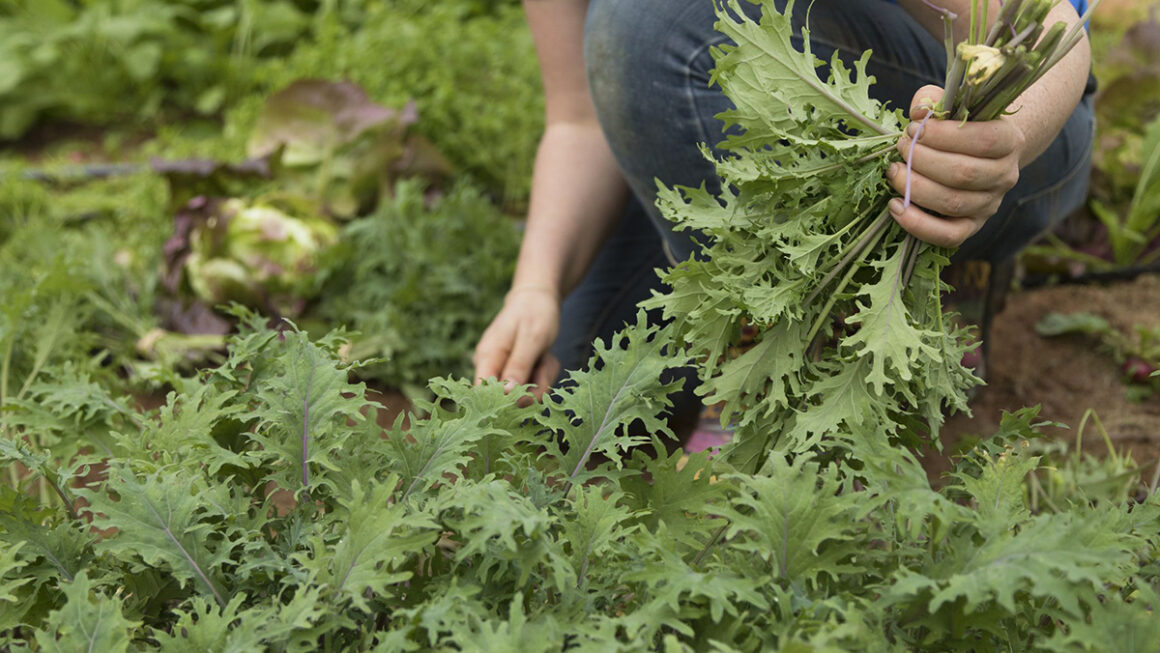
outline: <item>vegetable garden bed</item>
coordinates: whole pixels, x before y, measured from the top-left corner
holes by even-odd
[[[140,151],[183,161],[200,187],[223,181],[218,163],[192,165],[185,156],[212,153],[235,162],[273,84],[307,75],[362,80],[376,99],[402,100],[418,88],[422,131],[468,174],[440,192],[416,182],[381,185],[379,204],[345,226],[334,260],[309,260],[300,269],[324,272],[310,301],[290,308],[302,327],[236,306],[227,310],[237,326],[207,358],[190,360],[186,342],[158,333],[163,244],[191,194],[149,171],[85,185],[52,177],[46,185],[12,174],[0,179],[0,448],[8,479],[0,488],[0,645],[18,650],[529,651],[928,651],[1009,650],[1154,652],[1160,648],[1160,502],[1148,447],[1135,448],[1135,462],[1117,447],[1160,437],[1154,392],[1128,402],[1114,361],[1081,335],[1044,340],[1031,332],[1048,311],[1093,311],[1121,330],[1160,324],[1160,281],[1149,275],[1129,284],[1044,289],[1012,295],[992,334],[991,384],[974,402],[975,421],[953,417],[940,434],[955,455],[918,455],[946,404],[959,404],[972,377],[957,365],[964,345],[940,330],[938,253],[887,240],[883,250],[851,248],[871,264],[834,278],[836,301],[857,307],[856,318],[835,330],[825,314],[790,326],[805,344],[792,372],[724,352],[742,310],[698,323],[712,310],[670,326],[629,325],[546,403],[522,407],[500,384],[439,378],[464,360],[485,307],[498,301],[515,240],[497,206],[521,206],[531,152],[526,34],[510,39],[515,3],[461,0],[432,6],[410,0],[393,3],[330,3],[312,19],[306,0],[283,7],[304,42],[282,59],[247,50],[266,25],[238,41],[237,104],[204,142],[164,123]],[[741,437],[718,455],[661,453],[672,433],[660,417],[675,386],[661,382],[661,371],[696,360]],[[840,141],[839,115],[854,105],[885,133],[868,139],[882,155],[902,124],[868,99],[858,70],[840,69],[828,120],[798,120],[814,109],[802,107],[765,134],[754,122],[755,154],[775,145],[815,152],[808,135]],[[866,305],[895,300],[883,269],[913,274],[922,338],[904,339]],[[795,229],[765,204],[752,202],[794,247],[793,266],[812,268],[818,249],[852,245],[845,230],[823,237]],[[309,160],[316,204],[289,203],[278,220],[292,225],[293,213],[360,205],[328,194],[334,150]],[[666,191],[667,209],[716,228],[734,228],[712,197],[690,206],[678,191]],[[33,95],[10,107],[9,130],[41,112],[74,116],[77,104],[40,105]],[[882,203],[880,171],[865,169],[849,205]],[[737,173],[763,188],[785,182],[788,159]],[[757,41],[782,39],[786,24],[731,25]],[[1082,451],[1068,448],[1055,419],[1083,429]],[[389,378],[412,397],[369,390],[361,378]],[[507,89],[494,114],[479,85]],[[390,48],[407,65],[385,76],[382,56]],[[749,80],[753,41],[731,71]],[[485,59],[502,78],[464,78]],[[809,72],[814,62],[786,49],[776,55]],[[807,182],[794,197],[805,207],[820,193]],[[843,144],[811,161],[825,172]],[[461,68],[428,70],[435,53]],[[653,300],[687,318],[677,307],[687,296]],[[362,336],[331,330],[338,322],[362,327]],[[150,2],[121,8],[142,21]],[[927,367],[912,375],[905,363],[920,355]],[[230,218],[216,214],[205,219],[207,233]],[[270,188],[260,185],[247,199],[268,200]],[[226,300],[202,281],[202,299]],[[229,247],[209,250],[228,267]],[[344,146],[367,153],[357,133]]]

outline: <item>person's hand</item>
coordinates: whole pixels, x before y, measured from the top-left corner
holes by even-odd
[[[482,335],[474,353],[475,377],[477,383],[486,378],[495,377],[511,385],[533,383],[532,395],[538,400],[554,381],[560,370],[560,362],[548,351],[558,334],[560,314],[559,297],[553,289],[536,286],[516,286],[509,291],[503,307]]]
[[[896,221],[907,231],[919,239],[942,247],[957,247],[980,229],[986,220],[997,212],[1005,195],[1019,180],[1019,164],[1025,143],[1024,132],[1005,118],[981,122],[928,119],[915,144],[920,123],[942,96],[943,90],[936,86],[925,86],[915,94],[910,111],[911,124],[896,146],[905,162],[893,164],[887,172],[888,181],[901,196],[905,196],[907,181],[906,161],[911,161],[911,205],[905,208],[902,197],[890,200],[889,207]]]

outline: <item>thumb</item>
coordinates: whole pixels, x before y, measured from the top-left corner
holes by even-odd
[[[935,85],[926,85],[917,90],[913,97],[910,108],[909,117],[912,121],[918,121],[924,119],[932,108],[936,106],[942,98],[944,94],[944,89]]]

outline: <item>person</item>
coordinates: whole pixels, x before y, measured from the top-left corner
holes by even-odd
[[[714,117],[731,106],[727,98],[709,83],[713,62],[710,49],[727,41],[714,28],[716,3],[710,0],[523,0],[539,59],[546,102],[546,125],[535,160],[527,224],[511,288],[501,309],[478,341],[474,357],[476,379],[496,377],[512,384],[533,383],[537,397],[560,380],[565,370],[584,367],[596,338],[606,339],[636,315],[636,304],[662,287],[655,271],[689,257],[697,246],[692,236],[674,231],[654,206],[657,178],[666,184],[720,188],[713,164],[702,156],[698,144],[715,145],[722,137],[722,123]],[[913,154],[912,205],[903,210],[901,200],[890,203],[894,219],[916,237],[939,246],[959,247],[955,260],[1005,261],[1060,217],[1085,201],[1093,131],[1089,47],[1086,39],[1015,103],[1016,113],[987,123],[929,120]],[[909,108],[912,121],[922,118],[928,105],[940,98],[946,63],[942,17],[922,0],[799,0],[791,10],[796,34],[808,19],[813,51],[824,62],[835,52],[848,64],[872,48],[868,72],[877,79],[872,93],[881,101]],[[1078,23],[1082,0],[1057,3],[1046,22]],[[902,195],[907,171],[900,163],[886,173],[890,184]],[[933,0],[963,17],[970,15],[970,0]],[[757,20],[761,6],[742,1],[742,11]],[[897,145],[904,158],[910,148],[910,135],[903,135]],[[955,23],[958,40],[966,37],[967,20]],[[999,15],[999,1],[992,0],[991,17]],[[687,404],[700,407],[687,392]],[[786,0],[774,1],[781,12]]]

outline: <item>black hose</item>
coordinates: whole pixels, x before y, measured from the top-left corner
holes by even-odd
[[[23,179],[34,181],[51,182],[77,180],[97,179],[130,175],[138,172],[146,168],[146,164],[138,163],[112,163],[108,164],[76,165],[52,169],[25,169],[20,171],[18,176]],[[0,171],[0,180],[13,176],[13,172]]]

